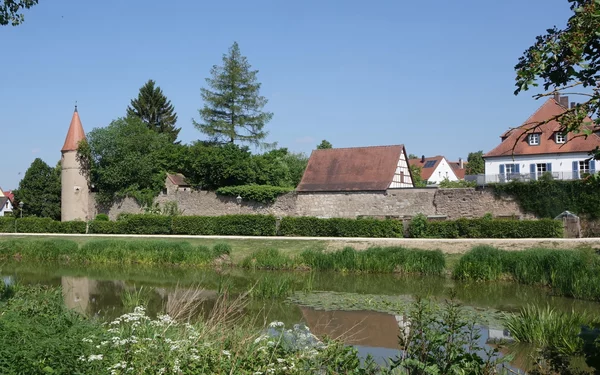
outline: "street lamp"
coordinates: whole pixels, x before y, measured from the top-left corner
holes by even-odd
[[[19,203],[20,211],[20,215],[22,219],[23,216],[23,211],[24,203],[25,202],[21,201]]]

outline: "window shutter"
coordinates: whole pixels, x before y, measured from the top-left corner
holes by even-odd
[[[516,163],[518,164],[514,164],[514,169],[516,173],[520,173],[520,164]]]
[[[574,179],[579,178],[579,165],[578,161],[573,161],[572,164],[573,177]]]
[[[552,163],[547,163],[547,164],[546,168],[548,172],[552,172]]]
[[[502,176],[505,172],[505,167],[502,163],[500,166],[500,174],[502,174]]]
[[[530,164],[530,178],[533,180],[537,179],[536,178],[536,164]]]
[[[595,174],[595,160],[590,160],[589,164],[590,170],[590,174]]]

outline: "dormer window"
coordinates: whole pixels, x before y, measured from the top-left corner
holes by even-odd
[[[536,134],[538,133],[534,134],[529,134],[528,138],[528,142],[530,146],[536,146],[540,144],[540,134]]]
[[[556,132],[555,135],[555,142],[558,144],[564,144],[566,141],[566,135],[562,132]]]

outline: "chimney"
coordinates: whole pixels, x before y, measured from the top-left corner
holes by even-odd
[[[425,156],[423,155],[422,154],[421,163],[424,163],[425,161]]]
[[[559,98],[560,102],[560,105],[567,109],[569,108],[569,105],[568,96],[563,96]]]
[[[555,92],[554,95],[554,99],[557,103],[561,103],[560,102],[559,100],[560,96],[559,92]]]
[[[463,169],[463,162],[462,158],[459,158],[459,163],[458,161],[459,165],[459,169]]]
[[[575,108],[576,106],[576,102],[571,102],[570,104],[570,108]]]

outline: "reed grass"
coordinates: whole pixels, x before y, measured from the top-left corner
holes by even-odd
[[[591,249],[573,250],[539,249],[533,249],[521,251],[506,251],[486,246],[480,246],[473,249],[460,258],[453,273],[454,279],[473,281],[493,281],[505,278],[527,285],[539,285],[551,288],[554,293],[558,295],[590,300],[600,300],[600,256]]]
[[[278,270],[288,270],[294,268],[295,265],[293,259],[276,249],[268,248],[256,251],[243,259],[240,264],[241,267],[249,269]]]
[[[313,270],[324,271],[358,272],[365,273],[401,273],[408,274],[441,275],[445,268],[445,259],[441,251],[433,251],[409,249],[398,247],[375,247],[362,251],[357,251],[349,246],[340,251],[332,252],[326,252],[319,250],[306,250],[295,260]]]
[[[133,290],[128,289],[124,289],[120,297],[124,309],[129,312],[133,311],[135,307],[142,306],[147,308],[150,300],[150,289],[142,287],[138,288],[134,286]]]
[[[505,316],[505,324],[512,337],[518,342],[530,343],[540,347],[550,347],[555,349],[564,354],[574,354],[580,351],[583,345],[583,341],[579,336],[583,327],[591,322],[591,318],[586,314],[573,311],[568,313],[557,311],[549,306],[543,307],[535,305],[527,305],[517,314],[510,314]]]

